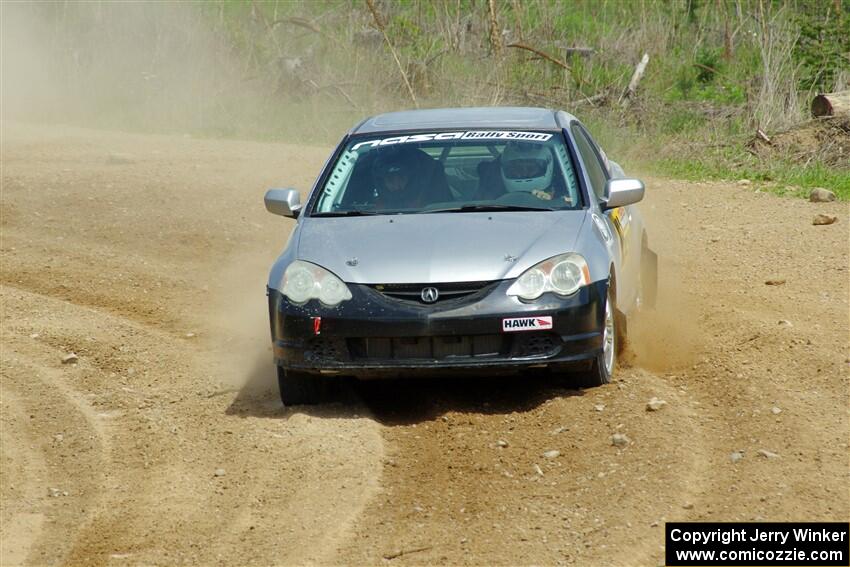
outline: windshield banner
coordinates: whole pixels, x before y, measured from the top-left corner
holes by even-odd
[[[382,139],[360,142],[354,145],[352,150],[356,151],[364,147],[370,149],[380,146],[385,146],[408,143],[449,140],[502,140],[509,141],[514,140],[526,142],[547,142],[553,135],[548,133],[517,131],[466,131],[464,132],[452,132],[430,133],[396,136]]]

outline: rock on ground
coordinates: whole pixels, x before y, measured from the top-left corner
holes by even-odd
[[[822,214],[817,214],[813,219],[812,224],[817,226],[818,225],[829,225],[834,223],[838,220],[837,216]]]
[[[78,356],[74,353],[73,352],[68,354],[61,359],[62,364],[75,364],[78,360]]]
[[[613,446],[619,447],[623,447],[629,444],[630,440],[627,435],[620,433],[616,433],[611,436],[611,441]]]
[[[818,187],[813,189],[810,193],[809,198],[810,202],[830,202],[836,200],[836,195],[832,192],[826,189]]]

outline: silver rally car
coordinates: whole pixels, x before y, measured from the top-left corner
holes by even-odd
[[[570,371],[579,386],[609,383],[624,340],[627,320],[640,305],[654,302],[657,263],[635,204],[644,197],[643,182],[625,177],[619,165],[609,161],[585,128],[572,114],[547,109],[494,107],[421,110],[390,113],[368,118],[349,131],[329,158],[303,205],[297,189],[271,189],[264,195],[267,211],[298,220],[287,246],[271,268],[268,291],[271,332],[282,402],[287,405],[322,402],[335,375],[366,378],[437,373],[481,374]]]

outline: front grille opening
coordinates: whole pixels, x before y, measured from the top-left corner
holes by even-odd
[[[511,349],[511,337],[503,335],[473,335],[468,336],[401,337],[397,338],[356,338],[348,340],[348,348],[354,360],[443,360],[497,357],[506,357]]]
[[[385,296],[397,300],[424,305],[439,304],[472,296],[477,293],[485,293],[494,282],[487,281],[471,282],[433,283],[411,284],[379,284],[368,286]],[[429,303],[422,300],[422,293],[425,288],[435,288],[439,294],[436,301]]]

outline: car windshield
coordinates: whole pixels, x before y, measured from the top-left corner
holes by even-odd
[[[558,132],[502,131],[427,132],[390,136],[354,136],[339,155],[316,198],[311,212],[312,216],[357,216],[361,215],[459,212],[559,210],[581,208],[581,200],[575,173],[567,152],[564,137]]]

